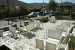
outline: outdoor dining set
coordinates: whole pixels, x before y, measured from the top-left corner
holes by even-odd
[[[61,25],[57,25],[45,31],[48,33],[46,34],[44,39],[40,39],[38,38],[34,39],[36,40],[36,48],[39,48],[41,50],[60,50],[62,48],[63,49],[64,48],[64,50],[66,50],[63,45],[62,47],[62,44],[66,42],[67,43],[69,39],[70,38],[66,38],[71,35],[70,34],[69,32],[72,27],[71,22],[62,22]]]
[[[42,28],[40,26],[41,24],[39,20],[34,20],[34,22],[29,21],[25,21],[20,23],[16,23],[16,24],[12,22],[9,23],[11,24],[7,26],[8,28],[8,30],[6,31],[0,30],[1,34],[0,35],[2,37],[6,36],[10,36],[13,37],[13,35],[15,39],[16,38],[18,33],[19,35],[23,33],[23,35],[24,33],[26,37],[28,34],[33,34],[34,33],[34,29],[37,28]]]
[[[20,50],[18,49],[22,48],[22,50],[25,50],[25,48],[24,47],[24,46],[28,49],[26,49],[27,50],[32,50],[30,49],[29,48],[29,46],[26,45],[26,47],[25,45],[26,43],[26,42],[21,40],[21,36],[22,34],[25,38],[30,39],[28,37],[33,35],[31,34],[36,34],[34,32],[36,29],[43,28],[41,27],[42,23],[38,20],[32,20],[34,21],[26,20],[28,21],[24,21],[20,23],[16,23],[10,22],[10,25],[6,26],[8,27],[8,30],[6,31],[0,30],[0,34],[1,38],[5,39],[3,40],[1,40],[3,45],[4,44],[5,44],[3,41],[7,41],[5,42],[8,43],[8,45],[6,46],[8,46],[13,50],[14,50],[14,46],[16,48],[16,50]],[[59,25],[55,25],[55,26],[45,30],[46,32],[45,33],[47,34],[45,34],[43,39],[39,38],[35,38],[35,42],[34,42],[36,47],[32,47],[30,46],[30,48],[34,48],[32,49],[36,50],[34,49],[41,50],[61,50],[59,49],[64,48],[64,50],[66,49],[62,46],[63,43],[67,43],[69,39],[70,38],[66,38],[71,35],[70,34],[69,32],[72,27],[72,26],[71,22],[67,21],[69,22],[62,22],[61,25],[57,24]],[[16,39],[19,38],[20,40],[21,41],[14,40]],[[10,41],[11,45],[10,47],[8,41],[9,43]],[[50,21],[53,22],[55,22],[55,20]],[[18,48],[16,47],[15,46],[18,46]],[[4,38],[8,37],[7,38],[7,39]],[[53,18],[55,19],[54,16]],[[24,38],[23,40],[25,40]],[[20,44],[20,48],[19,46]]]

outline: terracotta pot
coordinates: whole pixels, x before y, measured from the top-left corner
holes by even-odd
[[[73,48],[69,47],[69,50],[75,50]]]

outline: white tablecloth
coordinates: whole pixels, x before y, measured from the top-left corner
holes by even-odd
[[[3,31],[3,36],[6,36],[11,34],[13,33],[9,31],[5,31],[4,33]],[[19,33],[20,32],[16,30],[15,33]]]
[[[20,27],[20,30],[25,31],[26,31],[26,27]]]
[[[11,34],[13,33],[9,31],[5,31],[4,33],[3,31],[3,36],[6,36]]]

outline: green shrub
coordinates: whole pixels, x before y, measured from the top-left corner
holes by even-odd
[[[75,27],[74,25],[69,32],[69,33],[73,33],[72,32]]]
[[[32,22],[34,22],[34,20],[32,19],[29,20]]]
[[[23,27],[21,24],[20,27]]]
[[[6,27],[2,29],[5,31],[8,31],[9,29],[10,28]]]
[[[24,22],[24,26],[28,25],[28,22]]]
[[[15,24],[13,25],[11,26],[17,28],[17,24]]]
[[[48,22],[48,17],[45,17],[40,19],[43,23]]]
[[[75,48],[75,37],[73,35],[72,37],[71,35],[70,40],[68,43],[69,47],[71,48]]]

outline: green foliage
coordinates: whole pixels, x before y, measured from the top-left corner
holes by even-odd
[[[9,29],[10,28],[6,27],[2,29],[5,31],[8,31]]]
[[[73,35],[72,37],[71,35],[70,40],[68,43],[69,47],[71,48],[75,48],[75,37]]]
[[[21,16],[22,15],[26,15],[28,12],[25,6],[21,4],[19,8],[19,15]]]
[[[45,17],[40,19],[43,23],[48,22],[48,17]]]
[[[10,8],[9,11],[9,15],[10,17],[14,17],[18,16],[19,10],[15,8]]]
[[[7,12],[6,9],[7,5],[5,4],[1,4],[0,7],[0,19],[6,17]]]
[[[20,27],[23,27],[21,24]]]
[[[48,6],[47,4],[47,9],[52,10],[56,10],[57,4],[54,0],[50,0]]]
[[[29,8],[28,10],[27,8],[28,12],[29,13],[34,12],[38,12],[42,10],[40,9]]]
[[[13,24],[12,27],[17,28],[17,24]]]
[[[21,4],[22,5],[18,8],[20,9],[14,8],[13,8],[9,6],[9,17],[16,17],[20,15],[20,16],[25,15],[27,15],[28,11],[25,6]],[[7,18],[8,17],[7,14],[8,13],[8,9],[7,5],[3,4],[5,5],[0,5],[0,19],[3,18]]]
[[[28,22],[24,22],[24,26],[27,26],[28,24]]]
[[[71,34],[72,32],[75,27],[75,26],[73,26],[70,31]]]

